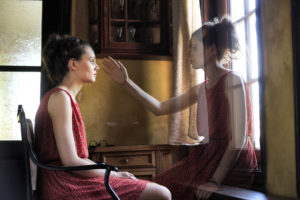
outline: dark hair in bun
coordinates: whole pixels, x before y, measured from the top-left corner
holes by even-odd
[[[68,67],[68,63],[69,59],[73,58],[80,61],[82,54],[86,53],[85,52],[85,48],[91,46],[87,42],[78,38],[68,35],[64,35],[52,34],[48,39],[44,47],[43,52],[43,66],[46,70],[49,78],[52,83],[56,85],[60,83],[68,72],[69,71]]]
[[[230,19],[226,16],[224,16],[220,21],[217,17],[212,21],[207,22],[199,29],[193,33],[193,37],[196,36],[200,42],[201,41],[202,41],[205,47],[212,46],[210,45],[215,45],[217,50],[217,59],[219,60],[224,59],[225,55],[230,57],[234,54],[239,51],[240,47],[234,26]]]

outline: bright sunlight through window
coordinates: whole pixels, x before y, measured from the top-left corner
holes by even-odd
[[[231,19],[235,25],[236,30],[238,35],[241,48],[241,53],[238,60],[232,60],[232,69],[240,73],[248,84],[250,93],[252,107],[253,125],[253,141],[255,149],[260,149],[260,126],[259,103],[259,84],[258,80],[259,76],[258,71],[258,60],[257,41],[256,18],[255,7],[256,9],[255,0],[229,0],[229,4]]]
[[[39,104],[40,94],[40,74],[39,70],[41,66],[41,32],[42,10],[42,1],[2,0],[0,6],[0,87],[0,140],[21,140],[20,126],[17,121],[17,110],[18,104],[23,104],[27,117],[31,119],[34,123],[34,117]],[[38,67],[35,73],[26,68]],[[10,70],[10,68],[14,68],[14,70]]]

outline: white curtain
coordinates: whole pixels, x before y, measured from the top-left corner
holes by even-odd
[[[172,0],[172,11],[173,33],[173,55],[174,83],[173,94],[176,96],[188,91],[191,87],[200,81],[203,81],[203,72],[197,72],[198,70],[191,69],[189,58],[189,46],[192,33],[201,26],[201,17],[199,0]],[[196,105],[194,105],[183,111],[171,115],[170,130],[169,143],[176,145],[192,145],[198,143],[198,136],[196,128]]]

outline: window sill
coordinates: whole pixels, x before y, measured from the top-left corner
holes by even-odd
[[[265,193],[248,189],[240,188],[231,186],[223,185],[212,195],[213,196],[209,199],[214,200],[254,200],[252,199],[259,200],[294,200],[295,198],[282,197],[270,195],[265,194]]]

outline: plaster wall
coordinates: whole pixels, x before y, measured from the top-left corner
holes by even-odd
[[[278,195],[292,197],[296,197],[296,186],[295,141],[294,106],[293,77],[292,47],[291,18],[291,1],[285,0],[261,0],[261,21],[263,49],[264,75],[264,80],[265,90],[263,91],[265,102],[265,118],[266,162],[267,179],[266,186],[267,192]]]
[[[147,110],[136,100],[129,95],[125,88],[114,82],[108,77],[102,69],[99,70],[96,83],[84,86],[77,97],[81,110],[84,121],[86,126],[88,143],[94,139],[95,141],[106,140],[108,144],[119,145],[150,144],[168,144],[168,124],[169,116],[156,116]],[[133,81],[146,91],[161,101],[167,99],[171,96],[172,68],[172,62],[168,61],[134,60],[121,60],[126,67],[129,75]],[[101,67],[102,59],[97,59],[97,63]]]

